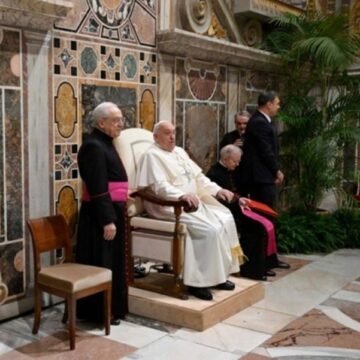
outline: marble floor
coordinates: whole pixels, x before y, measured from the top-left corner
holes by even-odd
[[[33,318],[31,314],[0,324],[0,360],[53,359],[80,360],[84,359],[166,360],[195,359],[233,360],[237,359],[250,360],[267,360],[272,359],[291,360],[328,359],[333,360],[360,359],[360,249],[343,249],[328,255],[309,256],[293,255],[282,259],[292,264],[291,270],[276,270],[278,275],[265,283],[265,297],[261,301],[218,324],[202,332],[186,329],[129,314],[120,326],[112,326],[110,336],[104,336],[104,331],[93,324],[82,322],[77,322],[76,351],[70,351],[66,332],[61,321],[63,305],[55,306],[44,311],[39,334],[35,336],[31,334],[31,330]]]

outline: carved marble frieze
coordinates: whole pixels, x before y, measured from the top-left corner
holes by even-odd
[[[281,72],[281,61],[278,57],[267,52],[249,47],[244,45],[232,43],[227,41],[211,38],[204,37],[204,36],[179,29],[159,31],[157,35],[157,42],[160,52],[207,61],[222,64],[238,66],[243,68],[261,70],[271,72]]]
[[[64,0],[59,0],[55,1],[51,0],[39,0],[35,1],[21,0],[2,0],[0,3],[0,24],[5,25],[15,25],[18,27],[39,31],[45,31],[51,29],[56,21],[65,18],[73,7],[72,1]]]

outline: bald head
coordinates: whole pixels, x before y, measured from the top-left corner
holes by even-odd
[[[220,160],[223,165],[229,170],[233,170],[239,165],[241,158],[242,152],[240,148],[234,145],[230,144],[222,148],[220,152]]]
[[[173,124],[171,122],[167,121],[161,121],[157,123],[156,123],[153,130],[153,134],[155,142],[159,145],[160,148],[167,151],[171,151],[174,149],[175,145],[175,128]]]

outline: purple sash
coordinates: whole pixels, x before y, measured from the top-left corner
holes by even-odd
[[[260,223],[265,229],[267,233],[268,240],[267,247],[267,256],[277,253],[277,247],[275,237],[275,232],[274,227],[272,222],[266,218],[250,210],[241,207],[242,212],[245,216],[254,220]]]
[[[127,201],[128,197],[128,182],[109,182],[108,185],[108,192],[91,197],[87,189],[86,184],[83,185],[83,191],[82,200],[85,201],[90,201],[95,198],[105,195],[109,193],[111,198],[113,202],[123,202]]]

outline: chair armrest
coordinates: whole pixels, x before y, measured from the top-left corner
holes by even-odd
[[[197,210],[197,208],[191,207],[190,208],[188,204],[186,201],[182,200],[168,200],[162,199],[158,197],[152,193],[147,190],[143,189],[144,190],[139,190],[130,194],[131,197],[135,197],[138,196],[142,198],[142,199],[150,202],[153,203],[164,206],[172,206],[175,208],[183,209],[186,212],[192,212]]]

